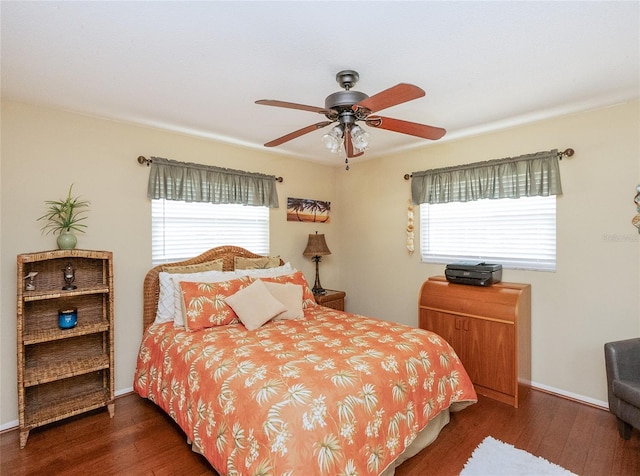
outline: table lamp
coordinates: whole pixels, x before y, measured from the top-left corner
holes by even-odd
[[[319,266],[318,264],[321,260],[321,256],[330,255],[331,253],[326,243],[324,234],[319,234],[317,233],[308,235],[308,242],[303,253],[304,256],[312,258],[316,265],[316,271],[314,287],[313,286],[312,292],[317,295],[322,295],[327,292],[322,287],[320,283],[319,272]]]

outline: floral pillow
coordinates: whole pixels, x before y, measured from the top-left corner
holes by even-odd
[[[223,281],[232,279],[237,277],[234,273],[229,274],[219,271],[211,271],[181,274],[169,273],[164,271],[159,273],[159,296],[158,305],[155,323],[167,322],[173,320],[177,326],[183,326],[182,317],[180,293],[179,287],[175,282],[186,280],[201,282]],[[179,313],[179,317],[176,317],[176,308]]]
[[[213,271],[208,271],[210,272],[186,274],[169,274],[174,286],[174,303],[173,318],[175,327],[184,327],[184,318],[182,292],[180,286],[180,282],[192,282],[207,283],[222,282],[232,280],[241,276],[235,274],[235,272]]]
[[[242,277],[234,280],[211,283],[180,281],[182,295],[183,311],[186,330],[192,332],[212,327],[238,323],[238,317],[234,310],[224,300],[252,283],[253,279],[249,277]]]
[[[302,301],[303,299],[303,309],[309,308],[317,305],[315,298],[308,284],[304,275],[300,270],[293,273],[286,275],[274,277],[260,277],[260,279],[267,282],[282,283],[280,284],[290,283],[302,286],[303,290]]]
[[[280,265],[280,256],[270,257],[266,256],[257,258],[250,258],[235,256],[234,259],[234,270],[249,269],[263,269],[279,267]]]

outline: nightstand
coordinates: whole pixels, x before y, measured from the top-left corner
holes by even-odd
[[[342,311],[344,311],[344,301],[346,294],[344,291],[333,290],[325,289],[326,293],[322,295],[314,295],[315,299],[317,303],[323,306]]]

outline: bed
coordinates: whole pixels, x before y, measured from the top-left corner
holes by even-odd
[[[156,266],[147,273],[144,283],[143,335],[134,378],[134,391],[161,407],[184,431],[187,441],[222,475],[268,474],[287,475],[394,475],[394,468],[432,442],[448,422],[450,411],[459,411],[478,400],[471,381],[451,346],[438,335],[416,328],[318,306],[303,275],[279,259],[265,269],[236,270],[239,260],[258,262],[261,257],[237,246],[216,247],[192,259],[172,264],[173,268]],[[177,327],[175,320],[181,316],[185,327]]]

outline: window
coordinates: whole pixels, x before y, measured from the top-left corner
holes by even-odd
[[[490,263],[500,263],[506,268],[555,271],[556,265],[556,196],[545,196],[523,197],[516,199],[488,199],[465,202],[456,202],[433,204],[421,204],[420,209],[420,234],[421,258],[423,262],[442,263],[465,260],[480,260]]]
[[[265,206],[247,206],[236,204],[222,204],[200,203],[158,199],[153,199],[152,204],[152,260],[154,265],[191,258],[213,247],[228,245],[241,246],[255,253],[265,255],[269,254],[269,209]]]

